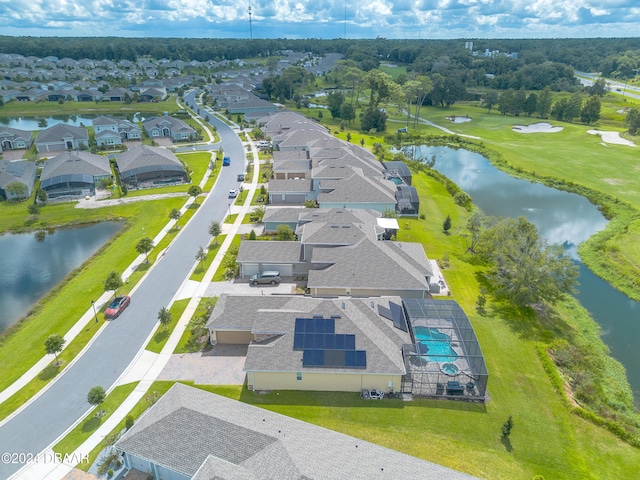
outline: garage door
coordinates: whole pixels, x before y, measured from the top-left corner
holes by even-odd
[[[262,271],[278,271],[281,276],[292,276],[292,264],[262,264]]]
[[[258,264],[243,264],[242,266],[242,270],[243,276],[247,277],[255,274],[259,273],[260,269]]]
[[[285,202],[288,203],[293,203],[300,204],[305,202],[306,196],[305,194],[288,194],[287,193]]]

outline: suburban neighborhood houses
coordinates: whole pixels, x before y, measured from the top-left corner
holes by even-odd
[[[254,240],[241,233],[234,262],[239,272],[226,282],[203,281],[190,295],[193,301],[216,283],[217,298],[202,324],[207,352],[193,355],[207,374],[220,374],[209,361],[233,351],[238,384],[254,396],[273,391],[349,394],[365,408],[375,399],[392,398],[400,403],[420,399],[447,400],[483,404],[487,399],[488,372],[476,334],[459,304],[446,297],[449,292],[438,263],[429,259],[421,243],[397,241],[400,216],[417,217],[421,204],[409,170],[403,162],[382,162],[366,148],[338,139],[327,128],[297,112],[286,110],[251,93],[267,72],[264,67],[229,69],[225,82],[194,85],[202,77],[181,74],[190,68],[181,61],[102,62],[28,58],[2,54],[0,92],[7,91],[7,101],[90,102],[158,102],[178,93],[193,113],[180,109],[180,116],[192,115],[201,126],[213,125],[208,116],[226,114],[227,140],[203,142],[193,125],[167,113],[134,121],[109,115],[93,117],[91,129],[60,123],[32,132],[0,127],[0,145],[4,151],[28,150],[33,142],[41,163],[25,160],[0,160],[0,191],[7,200],[27,198],[39,187],[51,201],[93,200],[97,190],[115,184],[123,192],[188,184],[205,185],[207,178],[194,180],[174,151],[190,153],[202,147],[214,160],[232,134],[243,154],[226,163],[244,173],[230,175],[250,191],[243,213],[259,187],[267,191],[262,221],[251,226],[263,234]],[[456,479],[475,478],[454,470],[355,438],[178,383],[141,415],[116,442],[116,478],[147,474],[156,479],[271,478],[370,478],[374,476]],[[230,120],[238,114],[262,131],[260,144]],[[241,224],[238,218],[214,260],[220,264]],[[135,79],[138,75],[146,78],[125,88],[109,84],[109,78]],[[259,185],[257,180],[261,162],[271,167],[272,176]],[[26,79],[34,68],[50,80],[45,84]],[[273,274],[270,284],[258,287],[251,279],[263,274]],[[326,68],[342,56],[329,54],[330,63],[307,65],[308,69]],[[280,69],[303,55],[287,51]],[[274,239],[283,227],[292,233],[288,240]],[[136,362],[150,361],[143,344]],[[244,178],[251,157],[254,178]],[[189,288],[189,277],[170,302]],[[29,89],[19,90],[17,79],[28,81]],[[223,68],[219,63],[193,68]],[[221,190],[215,183],[209,196]],[[205,97],[218,109],[207,108]],[[225,204],[207,208],[223,211]],[[96,324],[99,318],[91,301]],[[225,216],[233,211],[229,202]]]

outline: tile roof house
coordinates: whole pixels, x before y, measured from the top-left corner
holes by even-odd
[[[102,179],[112,179],[111,165],[106,157],[85,151],[65,152],[45,161],[40,178],[42,187],[47,193],[50,199],[62,197],[81,197],[94,194]]]
[[[152,117],[143,121],[143,127],[146,132],[151,138],[164,137],[169,137],[174,141],[180,141],[195,140],[197,136],[197,132],[190,126],[182,120],[166,115],[158,117]]]
[[[35,141],[36,148],[39,153],[58,152],[75,149],[88,148],[89,144],[89,135],[86,128],[78,127],[61,123],[59,123],[39,132]]]
[[[27,198],[31,196],[36,178],[36,167],[35,162],[27,161],[16,161],[0,160],[0,197],[10,200],[22,198],[7,190],[7,186],[15,182],[21,183],[28,188],[23,198]]]
[[[470,480],[474,477],[415,457],[257,407],[185,385],[177,383],[153,405],[115,445],[122,452],[125,468],[151,474],[155,478],[178,480],[248,480],[253,479],[302,480],[316,478],[328,480],[371,480],[387,472],[395,478],[434,480]]]
[[[188,181],[187,173],[179,159],[170,151],[164,148],[143,145],[132,148],[125,152],[116,155],[116,160],[121,181],[125,183],[129,189],[135,189],[184,183]]]
[[[8,127],[4,126],[0,126],[0,152],[4,151],[20,149],[26,149],[30,148],[33,142],[33,132]]]
[[[350,298],[315,298],[302,296],[246,295],[221,294],[207,323],[212,344],[243,344],[248,346],[244,369],[247,374],[247,386],[254,390],[274,390],[359,391],[364,388],[400,391],[402,378],[407,373],[401,349],[404,344],[411,344],[411,338],[404,316],[398,324],[380,315],[379,305],[383,309],[390,309],[390,304],[401,305],[400,297]],[[319,328],[314,332],[343,337],[322,339],[322,344],[314,342],[312,338],[298,338],[300,333],[314,333],[312,327],[302,325],[298,319],[319,319],[317,323],[323,323],[321,332]],[[324,355],[326,361],[322,362],[315,355]],[[332,350],[318,354],[317,350]]]

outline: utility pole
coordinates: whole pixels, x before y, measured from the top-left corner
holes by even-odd
[[[253,36],[252,35],[252,8],[250,0],[249,2],[248,12],[249,16],[250,32],[250,38],[252,41]]]

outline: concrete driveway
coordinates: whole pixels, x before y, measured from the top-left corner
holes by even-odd
[[[193,353],[172,355],[169,361],[158,377],[158,380],[187,381],[193,381],[197,384],[214,385],[242,385],[246,379],[243,369],[247,351],[247,345],[216,345],[210,351]]]

